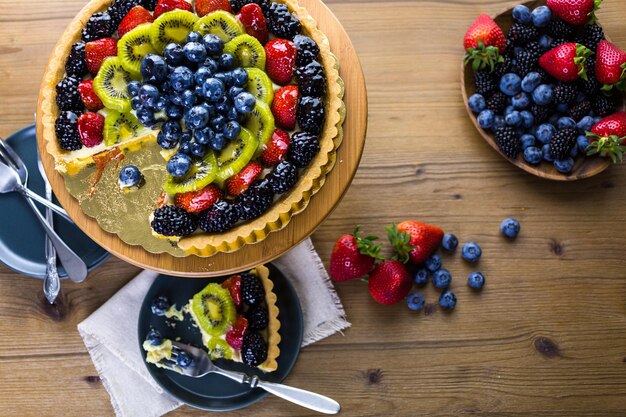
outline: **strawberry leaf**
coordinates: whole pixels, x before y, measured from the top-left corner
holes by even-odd
[[[374,242],[379,239],[377,238],[379,237],[370,235],[362,239],[359,235],[359,227],[357,226],[354,231],[353,236],[355,237],[360,254],[366,255],[379,260],[384,260],[384,256],[380,255],[381,247]]]
[[[410,244],[411,237],[408,233],[404,232],[400,232],[395,224],[387,227],[388,239],[394,248],[395,254],[392,259],[399,261],[405,264],[410,260],[410,253],[415,247]]]

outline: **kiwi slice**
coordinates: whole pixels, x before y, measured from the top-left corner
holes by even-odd
[[[255,135],[245,128],[242,128],[239,136],[231,141],[221,152],[217,158],[218,169],[217,176],[218,181],[223,181],[235,175],[245,167],[255,154],[259,143]]]
[[[176,194],[200,190],[207,186],[215,180],[218,166],[218,165],[214,152],[208,151],[204,158],[193,163],[193,164],[188,174],[183,179],[177,179],[170,175],[167,178],[163,188],[169,194]]]
[[[131,107],[130,102],[130,98],[127,87],[128,83],[133,80],[133,75],[124,68],[120,57],[109,57],[104,61],[93,82],[94,90],[105,106],[107,108],[124,113],[130,111]]]
[[[217,337],[213,337],[208,341],[207,346],[212,360],[218,359],[222,359],[231,360],[233,352],[232,349],[225,340]]]
[[[188,11],[182,10],[175,10],[173,11],[164,13],[153,22],[150,32],[151,41],[153,46],[158,52],[162,52],[167,44],[171,43],[184,44],[187,36],[193,29],[198,19],[196,15]]]
[[[267,74],[259,68],[246,68],[248,75],[248,81],[245,89],[256,97],[257,101],[261,101],[269,105],[271,104],[274,96],[273,84]]]
[[[156,52],[151,42],[151,28],[152,24],[142,24],[125,34],[118,42],[118,56],[121,60],[122,64],[126,70],[135,76],[140,76],[140,69],[142,61],[145,55]]]
[[[192,298],[190,307],[198,325],[203,331],[212,336],[220,336],[226,333],[227,329],[236,318],[236,309],[228,289],[223,288],[220,284],[214,283],[209,284]]]
[[[123,113],[113,110],[107,112],[104,125],[103,134],[104,142],[106,146],[110,146],[127,141],[128,140],[136,137],[143,127],[134,115],[128,112]]]
[[[265,69],[266,55],[264,48],[257,39],[247,34],[244,34],[236,37],[229,42],[225,44],[224,52],[234,56],[237,64],[237,66],[245,68],[256,67],[262,70]]]
[[[225,44],[240,35],[245,34],[245,29],[238,19],[233,15],[223,10],[219,10],[208,14],[198,20],[195,25],[194,31],[199,32],[201,35],[214,34],[220,37]]]
[[[275,123],[273,115],[268,105],[261,101],[257,100],[254,108],[249,115],[244,127],[257,136],[258,144],[258,153],[262,152],[264,146],[270,139],[275,129]]]

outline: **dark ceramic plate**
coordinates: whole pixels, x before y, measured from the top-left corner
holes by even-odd
[[[244,408],[266,396],[266,392],[258,388],[253,389],[248,386],[234,382],[220,375],[210,374],[200,378],[191,378],[146,363],[149,373],[163,389],[181,401],[193,407],[209,411],[228,411]],[[142,357],[146,355],[141,345],[150,329],[158,330],[163,336],[169,339],[181,338],[181,342],[200,347],[202,343],[200,331],[192,325],[192,321],[187,314],[183,322],[177,322],[174,328],[168,326],[166,318],[154,316],[151,311],[151,303],[156,296],[164,295],[179,307],[187,303],[194,295],[211,282],[222,282],[228,277],[204,279],[194,278],[181,278],[164,275],[159,275],[147,293],[140,310],[138,326],[139,347]],[[280,382],[284,380],[294,365],[298,356],[303,336],[303,318],[297,294],[285,276],[273,265],[269,264],[270,277],[273,282],[279,310],[279,319],[281,326],[279,331],[281,338],[277,372],[265,373],[254,370],[244,365],[226,361],[215,361],[219,366],[232,370],[257,375],[261,378],[273,382]]]
[[[46,269],[44,251],[45,233],[25,200],[16,193],[0,194],[0,257],[0,261],[12,269],[22,274],[38,278],[44,278]],[[62,239],[83,259],[90,270],[96,268],[111,255],[94,242],[76,226],[55,215],[55,229]],[[28,187],[37,194],[44,196],[44,182],[39,173],[37,162],[37,146],[35,126],[30,125],[8,137],[6,141],[19,155],[27,166],[29,173]],[[59,263],[59,275],[63,278],[67,277],[66,272]]]

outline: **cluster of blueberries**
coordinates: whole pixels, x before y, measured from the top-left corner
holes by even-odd
[[[424,262],[423,266],[417,270],[414,276],[414,283],[421,287],[425,286],[428,282],[432,273],[432,282],[435,288],[439,290],[444,290],[439,297],[438,303],[441,308],[447,310],[451,310],[455,308],[457,299],[454,293],[448,289],[452,281],[452,274],[446,269],[442,268],[443,264],[442,258],[437,254],[431,254]],[[461,252],[463,259],[469,262],[474,263],[478,261],[482,255],[482,251],[479,245],[474,242],[468,242],[463,247]],[[508,218],[500,223],[500,232],[507,238],[514,239],[519,233],[520,229],[520,225],[518,221],[512,218]],[[418,291],[414,291],[407,296],[407,305],[410,310],[417,311],[422,310],[425,304],[425,296]],[[481,272],[475,271],[469,274],[467,280],[468,286],[475,291],[481,291],[485,283],[485,277]],[[459,242],[457,237],[453,234],[445,234],[441,245],[444,250],[448,252],[453,252],[457,247]]]
[[[223,53],[224,44],[218,36],[210,34],[203,37],[195,32],[190,32],[184,45],[172,43],[167,45],[162,56],[148,53],[143,59],[141,66],[143,82],[133,81],[128,84],[128,91],[131,97],[131,106],[136,112],[139,122],[146,127],[153,127],[158,123],[163,123],[156,142],[164,149],[172,149],[179,145],[178,153],[168,161],[168,173],[176,177],[182,177],[189,171],[193,157],[201,159],[205,156],[208,149],[221,151],[229,141],[237,137],[241,130],[241,123],[254,108],[256,101],[255,97],[244,89],[248,81],[248,72],[242,68],[235,68],[235,58],[231,54]]]

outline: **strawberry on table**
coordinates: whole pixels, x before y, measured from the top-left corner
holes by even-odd
[[[177,9],[185,10],[188,11],[192,11],[192,5],[188,2],[184,0],[158,0],[157,4],[154,11],[154,19],[158,18],[161,14]]]
[[[594,53],[585,46],[571,42],[563,44],[556,47],[542,55],[539,60],[539,65],[547,72],[555,78],[561,81],[568,82],[573,82],[580,78],[587,80],[587,75],[585,69],[585,63],[587,58]]]
[[[226,181],[226,188],[229,194],[235,196],[239,195],[250,187],[250,186],[260,175],[263,171],[263,167],[258,162],[252,161],[247,165],[238,173]]]
[[[175,200],[175,205],[182,208],[190,213],[197,213],[205,210],[209,208],[214,204],[222,197],[223,193],[219,187],[211,184],[201,190],[184,193],[176,195]]]
[[[559,18],[568,23],[575,26],[581,26],[586,24],[595,22],[596,18],[594,13],[600,6],[603,0],[548,0],[547,5]]]
[[[104,38],[89,42],[85,46],[85,59],[88,70],[95,76],[106,58],[117,55],[117,41],[112,38]]]
[[[396,303],[404,299],[408,294],[412,287],[413,281],[404,264],[398,261],[392,260],[388,260],[376,265],[374,269],[369,275],[368,288],[370,294],[376,302],[387,305]]]
[[[395,225],[391,226],[387,228],[389,240],[393,245],[399,260],[405,263],[409,261],[414,264],[418,264],[422,262],[436,250],[442,241],[444,234],[442,228],[417,221],[405,221]]]
[[[123,37],[122,36],[141,24],[153,22],[153,16],[148,10],[141,6],[135,6],[130,10],[122,20],[119,25],[117,30],[119,37]]]
[[[588,148],[588,155],[594,155],[598,154],[602,157],[609,157],[613,162],[622,161],[624,152],[626,152],[626,112],[618,112],[599,121],[587,134],[590,140]]]
[[[196,14],[200,17],[204,16],[212,12],[219,10],[223,10],[229,13],[233,13],[229,0],[196,0],[195,5]]]
[[[271,109],[274,116],[276,125],[281,128],[287,130],[292,130],[295,128],[298,103],[299,90],[297,86],[286,86],[276,91]]]
[[[351,280],[362,277],[371,271],[374,265],[375,260],[380,258],[380,247],[373,242],[378,238],[374,236],[368,236],[364,238],[359,237],[359,229],[357,226],[353,234],[347,234],[340,237],[335,244],[331,253],[329,269],[329,275],[335,281],[339,282]]]
[[[267,22],[260,6],[254,3],[250,3],[241,8],[240,12],[236,16],[245,28],[247,33],[257,39],[263,45],[267,43],[268,39],[268,35]]]
[[[502,54],[504,53],[506,45],[506,38],[500,27],[486,14],[481,14],[471,26],[466,33],[464,39],[464,48],[466,49],[465,62],[470,63],[475,71],[489,67],[492,71],[497,63],[504,61]]]
[[[290,134],[280,129],[276,129],[267,144],[266,144],[261,156],[262,162],[267,166],[274,166],[281,162],[284,158],[289,148],[290,142]]]
[[[266,59],[266,71],[269,77],[276,83],[280,85],[287,85],[292,80],[295,69],[296,58],[297,50],[293,42],[285,39],[276,38],[270,41],[265,45]]]
[[[104,108],[104,106],[101,100],[97,95],[94,90],[93,85],[93,79],[81,81],[78,86],[78,90],[82,101],[87,109],[94,112]]]
[[[103,142],[103,131],[105,119],[102,115],[92,112],[86,112],[79,117],[77,125],[80,139],[84,146],[89,147],[93,147]]]
[[[598,44],[596,55],[596,61],[595,72],[597,80],[604,85],[602,90],[610,90],[614,87],[623,90],[626,78],[626,53],[614,44],[608,41],[604,40]]]

